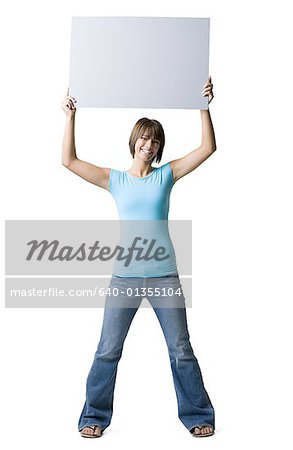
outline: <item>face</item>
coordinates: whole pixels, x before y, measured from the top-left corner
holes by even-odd
[[[155,157],[159,149],[160,145],[159,139],[155,139],[153,135],[149,134],[150,133],[146,130],[142,135],[136,142],[135,147],[135,157],[137,157],[145,161],[152,161]]]

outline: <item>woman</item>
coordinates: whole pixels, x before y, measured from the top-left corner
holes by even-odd
[[[109,191],[113,196],[117,205],[120,219],[150,221],[155,224],[162,223],[168,220],[169,198],[172,187],[178,180],[192,171],[208,158],[216,149],[215,137],[209,110],[201,110],[202,130],[202,141],[200,147],[183,157],[156,168],[151,166],[153,162],[160,162],[165,142],[164,130],[158,121],[142,118],[134,125],[129,142],[130,150],[133,160],[131,168],[127,171],[120,171],[96,166],[78,159],[76,155],[74,132],[76,101],[69,93],[61,105],[67,117],[63,143],[63,165],[86,180]],[[113,409],[114,390],[118,363],[121,357],[124,341],[134,316],[143,297],[126,298],[125,292],[129,286],[133,290],[149,288],[155,289],[173,288],[172,292],[182,288],[176,266],[175,257],[161,261],[127,267],[116,265],[110,284],[111,288],[117,289],[120,295],[113,306],[113,297],[107,295],[100,341],[87,379],[86,400],[78,424],[78,429],[82,437],[93,438],[100,437],[105,429],[110,425]],[[173,295],[167,299],[162,297],[148,298],[160,323],[167,344],[178,406],[178,415],[183,424],[193,436],[201,437],[214,435],[215,423],[214,408],[205,389],[199,365],[189,341],[184,294],[179,299]],[[208,97],[209,104],[213,97],[213,86],[210,76],[201,95]]]

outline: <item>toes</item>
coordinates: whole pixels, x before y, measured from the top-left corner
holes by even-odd
[[[196,435],[203,435],[203,436],[212,434],[213,432],[213,428],[211,426],[207,426],[204,425],[200,426],[196,426],[193,431],[193,434]]]
[[[87,426],[82,429],[81,432],[83,435],[94,436],[100,437],[102,433],[102,429],[98,426],[92,426],[94,427]]]
[[[82,431],[83,434],[91,435],[93,434],[93,430],[91,428],[87,427],[85,427]]]
[[[201,429],[201,433],[204,434],[210,434],[212,432],[212,428],[210,427],[206,427],[208,426],[204,427]]]

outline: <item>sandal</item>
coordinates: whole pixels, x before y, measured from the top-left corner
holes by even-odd
[[[203,424],[205,425],[197,426],[196,426],[190,430],[190,431],[194,437],[206,437],[210,436],[214,434],[214,430],[212,426],[207,424]],[[212,431],[207,433],[202,434],[200,429],[208,427],[212,429]],[[195,433],[195,429],[199,429],[200,431],[200,433]]]
[[[93,425],[95,426],[86,426],[80,431],[80,435],[83,437],[88,438],[96,438],[101,437],[102,433],[102,432],[101,428],[97,425]],[[93,434],[84,433],[82,432],[85,428],[89,428],[93,430]],[[100,433],[99,434],[95,434],[96,429],[99,429]]]

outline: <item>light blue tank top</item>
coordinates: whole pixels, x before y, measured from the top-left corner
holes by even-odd
[[[168,224],[169,203],[170,195],[174,182],[170,163],[167,163],[162,166],[157,168],[153,168],[152,172],[146,176],[141,178],[135,177],[131,175],[126,171],[110,170],[110,192],[114,198],[117,206],[121,225],[120,232],[120,245],[125,248],[129,247],[135,238],[142,238],[137,241],[136,247],[140,246],[145,249],[144,254],[150,244],[155,241],[153,248],[153,254],[156,248],[161,247],[166,251],[156,259],[144,260],[137,261],[134,256],[130,264],[125,268],[125,261],[115,261],[113,276],[134,277],[160,277],[170,275],[178,274],[174,249],[169,235]]]

